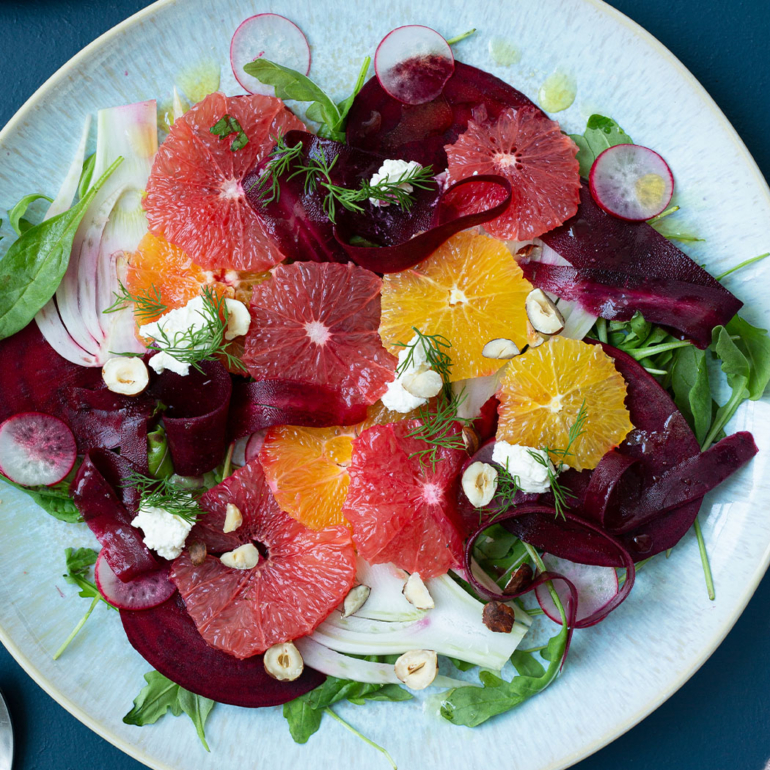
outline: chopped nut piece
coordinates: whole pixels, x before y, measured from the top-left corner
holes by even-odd
[[[480,443],[480,439],[476,430],[471,425],[464,425],[462,431],[463,441],[465,448],[469,455],[473,455],[479,449]]]
[[[510,633],[513,627],[515,619],[515,613],[513,609],[504,603],[497,601],[489,601],[484,607],[482,618],[485,626],[494,632],[503,633]]]
[[[194,540],[187,545],[191,563],[194,566],[200,566],[205,562],[207,555],[207,548],[205,543],[201,540]]]
[[[144,391],[149,382],[149,375],[147,367],[141,358],[133,357],[116,357],[108,360],[102,368],[102,376],[106,386],[111,392],[134,397]]]
[[[226,340],[231,340],[239,336],[245,335],[249,329],[251,321],[251,317],[248,307],[243,303],[237,300],[227,298],[225,303],[228,314],[228,319],[227,328],[224,335]]]
[[[490,341],[485,344],[482,350],[482,356],[487,358],[501,360],[508,360],[520,354],[520,350],[512,340],[503,338],[498,338]]]
[[[346,618],[358,611],[365,603],[369,597],[371,590],[369,586],[361,584],[351,589],[346,596],[344,600],[342,617]]]
[[[502,592],[507,595],[515,595],[519,593],[531,583],[533,578],[533,571],[529,564],[523,564],[511,573],[511,576]]]
[[[302,674],[304,667],[304,661],[299,651],[292,642],[285,642],[274,645],[265,651],[263,658],[264,667],[267,674],[280,681],[294,681]]]
[[[243,521],[242,515],[238,507],[232,503],[228,503],[226,507],[226,515],[223,527],[223,533],[229,533],[235,531],[242,525]]]
[[[527,341],[529,349],[538,347],[548,340],[547,338],[537,332],[529,321],[527,321]]]
[[[490,503],[496,493],[498,484],[498,471],[491,464],[476,461],[467,467],[462,476],[462,488],[468,499],[474,507],[480,508]]]
[[[259,553],[256,547],[251,543],[247,543],[229,552],[222,554],[220,561],[226,566],[235,569],[243,570],[255,568],[259,561]]]
[[[401,383],[404,389],[411,395],[417,398],[423,398],[428,399],[438,395],[443,386],[443,381],[439,373],[431,369],[422,372],[407,374],[401,378]]]
[[[411,574],[404,585],[402,592],[405,598],[414,606],[419,609],[424,610],[433,609],[435,605],[434,601],[424,582],[417,571]]]
[[[564,328],[565,321],[562,315],[546,293],[540,289],[535,289],[527,295],[525,306],[528,319],[535,331],[549,336],[559,334]]]
[[[529,258],[535,250],[539,250],[539,247],[534,244],[535,243],[530,243],[520,248],[516,253],[517,257],[525,258]]]
[[[435,678],[438,664],[436,652],[428,650],[412,650],[401,655],[395,662],[394,669],[396,675],[409,689],[420,690],[425,688],[431,684]]]

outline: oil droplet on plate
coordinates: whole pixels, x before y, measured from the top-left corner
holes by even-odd
[[[555,113],[568,109],[575,101],[577,86],[574,78],[562,72],[554,72],[546,78],[539,91],[539,104],[546,112]]]
[[[510,41],[500,37],[493,37],[489,40],[488,47],[489,53],[492,60],[497,66],[508,67],[518,63],[521,59],[521,54]]]
[[[196,64],[190,66],[178,73],[176,83],[187,98],[194,104],[202,100],[209,94],[219,89],[220,83],[220,65],[212,59],[205,59]]]

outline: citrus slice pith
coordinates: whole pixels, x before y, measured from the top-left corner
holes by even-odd
[[[621,443],[633,428],[625,402],[626,382],[600,346],[555,336],[549,341],[509,361],[501,382],[498,397],[500,401],[497,439],[529,447],[562,450],[568,446],[570,429],[574,424],[584,403],[586,416],[582,434],[572,444],[569,455],[564,458],[565,464],[578,470],[593,469],[607,452]],[[562,456],[554,455],[552,459],[559,461]]]
[[[398,273],[386,274],[383,280],[380,334],[386,347],[396,355],[402,348],[396,343],[408,344],[414,336],[413,326],[426,335],[443,335],[453,346],[447,351],[452,360],[451,381],[491,375],[504,365],[504,361],[486,358],[482,354],[483,346],[491,340],[499,338],[511,339],[521,349],[526,343],[526,323],[525,298],[532,288],[506,246],[495,239],[469,231],[464,231],[452,237],[431,255],[413,268]]]
[[[532,239],[560,225],[577,212],[580,186],[579,165],[576,159],[577,145],[567,136],[561,133],[560,126],[534,107],[522,107],[517,110],[505,109],[494,122],[483,120],[469,120],[467,129],[454,144],[446,146],[448,162],[448,180],[452,183],[477,174],[495,174],[505,176],[512,183],[512,199],[508,210],[496,219],[484,225],[486,230],[499,238],[519,241]],[[472,210],[488,207],[489,201],[479,199],[472,202]]]

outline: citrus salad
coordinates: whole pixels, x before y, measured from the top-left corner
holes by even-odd
[[[741,402],[761,397],[770,378],[770,339],[737,314],[743,304],[719,281],[757,256],[714,279],[676,245],[698,237],[669,226],[675,178],[661,154],[636,144],[613,119],[593,114],[582,134],[568,135],[527,96],[491,74],[455,60],[452,48],[471,33],[449,40],[422,25],[393,29],[363,63],[351,93],[338,103],[310,78],[310,50],[302,30],[283,16],[262,13],[243,22],[230,41],[233,72],[247,94],[181,92],[160,109],[155,100],[99,111],[95,153],[87,156],[90,117],[59,195],[28,194],[7,213],[16,236],[0,262],[0,466],[4,481],[25,491],[64,526],[88,526],[98,547],[65,550],[66,578],[91,605],[54,657],[60,657],[101,603],[118,610],[128,641],[153,668],[124,721],[141,727],[170,712],[189,715],[206,749],[205,720],[216,702],[250,708],[282,705],[293,739],[305,743],[338,702],[409,701],[423,688],[441,688],[439,715],[452,724],[474,727],[538,694],[562,672],[573,632],[603,621],[630,596],[639,568],[695,528],[710,596],[715,592],[697,516],[705,495],[751,459],[757,450],[750,433],[724,434]],[[732,394],[723,404],[711,395],[717,373]],[[34,222],[42,198],[51,203],[41,221]]]

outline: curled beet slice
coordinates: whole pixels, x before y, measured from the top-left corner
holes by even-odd
[[[137,611],[121,610],[120,614],[124,629],[131,644],[157,671],[186,690],[221,703],[250,708],[280,705],[296,698],[321,685],[326,677],[307,666],[299,678],[292,682],[278,682],[265,672],[261,655],[241,660],[208,646],[198,632],[179,595],[175,595],[155,608]]]
[[[575,300],[590,311],[607,319],[628,320],[638,309],[648,321],[670,328],[704,349],[711,341],[711,331],[714,326],[726,324],[743,305],[740,301],[672,243],[645,222],[628,222],[606,213],[594,201],[587,183],[583,181],[580,193],[580,204],[577,214],[558,228],[542,235],[543,240],[572,266],[546,265],[532,262],[522,264],[525,275],[533,284],[566,299]]]
[[[417,105],[407,105],[388,95],[375,77],[369,80],[355,99],[348,116],[347,139],[349,144],[362,149],[381,153],[387,157],[415,160],[425,165],[431,164],[436,172],[446,169],[447,161],[444,146],[455,142],[460,134],[465,131],[474,111],[483,105],[489,118],[495,120],[504,109],[510,107],[535,106],[526,96],[495,76],[456,60],[454,73],[445,84],[441,95],[429,102]]]
[[[293,164],[280,178],[280,196],[266,204],[260,198],[259,178],[265,166],[265,161],[243,180],[247,198],[263,220],[284,254],[295,261],[344,262],[351,261],[376,273],[395,272],[409,268],[424,259],[450,237],[461,230],[488,222],[506,210],[511,200],[511,185],[502,176],[478,176],[461,181],[442,192],[435,182],[427,189],[415,189],[413,206],[407,212],[396,205],[376,206],[365,201],[362,212],[351,212],[337,205],[333,224],[324,205],[325,190],[319,186],[306,186],[304,174],[294,175],[297,163]],[[291,131],[283,138],[287,146],[294,147],[299,142],[303,145],[302,162],[322,157],[331,168],[330,176],[334,184],[348,188],[357,188],[362,180],[369,180],[379,169],[386,156],[360,150],[301,131]],[[481,189],[493,202],[489,207],[472,214],[462,214],[466,199]]]
[[[234,385],[229,416],[229,430],[232,438],[240,438],[269,427],[284,425],[291,425],[307,427],[326,427],[358,424],[367,418],[367,407],[363,404],[348,405],[339,392],[324,386],[284,380],[267,380],[255,382],[238,382]]]
[[[92,449],[85,457],[72,483],[71,490],[75,504],[102,547],[102,552],[112,570],[120,580],[127,582],[145,573],[159,569],[162,563],[144,544],[142,530],[130,526],[140,503],[139,494],[135,487],[125,484],[126,480],[136,468],[125,459],[114,453],[103,449]]]
[[[200,364],[202,372],[191,368],[189,374],[183,377],[169,370],[164,371],[152,385],[152,394],[167,407],[163,419],[175,472],[183,476],[198,476],[216,467],[225,455],[228,414],[232,390],[232,379],[222,364],[217,361],[205,361]]]

